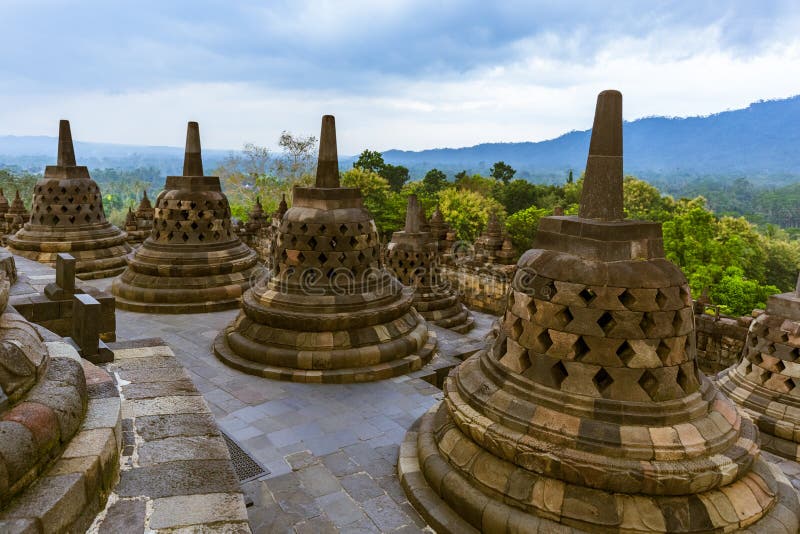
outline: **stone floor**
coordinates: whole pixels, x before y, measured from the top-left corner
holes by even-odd
[[[216,334],[236,316],[237,310],[197,315],[148,315],[117,310],[117,340],[159,337],[166,341],[208,403],[221,428],[270,471],[270,475],[244,485],[246,496],[252,503],[247,509],[252,532],[288,533],[293,532],[410,532],[431,531],[408,503],[397,479],[396,468],[399,446],[410,424],[441,398],[441,391],[420,378],[402,377],[375,383],[340,385],[283,383],[247,375],[226,367],[213,356],[210,346]],[[466,336],[435,329],[447,358],[468,354],[479,348],[495,317],[474,312],[477,327]],[[35,290],[53,280],[53,269],[17,257],[20,280],[11,293]],[[800,466],[795,462],[776,460],[800,490]],[[103,290],[110,286],[110,279],[87,282]]]
[[[228,368],[213,356],[211,346],[212,339],[238,314],[236,310],[196,315],[149,315],[117,310],[117,341],[159,337],[167,342],[212,410],[221,428],[270,471],[269,475],[245,485],[244,489],[252,504],[247,509],[253,532],[419,532],[427,528],[424,522],[408,503],[397,479],[396,468],[399,446],[409,426],[432,405],[441,399],[441,391],[423,379],[404,376],[380,382],[342,385],[302,384],[273,381],[248,375]],[[495,317],[475,312],[476,328],[466,336],[435,328],[443,353],[455,363],[458,355],[468,355],[481,347]],[[40,290],[55,277],[51,268],[17,257],[16,261],[20,277],[12,292],[17,294]],[[110,287],[110,279],[83,282],[102,289]]]

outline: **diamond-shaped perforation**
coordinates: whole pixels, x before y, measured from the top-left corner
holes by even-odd
[[[308,244],[311,249],[316,249],[317,243],[317,241],[313,235],[308,241]]]
[[[536,345],[535,350],[542,353],[546,353],[550,348],[552,346],[553,342],[548,330],[544,329],[536,338]]]
[[[601,367],[594,376],[592,380],[596,387],[599,392],[605,397],[608,389],[613,383],[614,381],[612,377],[605,369]]]
[[[598,318],[597,323],[599,327],[604,331],[607,336],[617,324],[611,313],[606,311]]]
[[[682,331],[684,325],[682,312],[675,312],[672,323],[672,326],[676,334]]]
[[[648,312],[644,312],[641,320],[639,326],[645,335],[645,336],[649,336],[652,328],[655,326],[655,322],[654,322],[652,313]]]
[[[560,328],[567,326],[574,318],[573,314],[570,311],[568,307],[564,307],[564,308],[555,314],[555,319]]]
[[[555,386],[555,387],[560,388],[563,381],[567,378],[568,374],[567,370],[562,361],[558,360],[550,369],[550,375],[552,382]]]
[[[638,381],[639,386],[653,399],[654,399],[657,393],[659,386],[658,380],[649,370],[645,370],[642,374]]]
[[[627,340],[622,342],[616,351],[616,354],[626,367],[630,362],[636,355],[636,352]]]
[[[574,357],[575,361],[580,361],[587,356],[590,351],[590,348],[582,337],[579,336],[572,346],[572,350]]]
[[[676,380],[678,384],[686,393],[690,393],[693,388],[693,382],[690,376],[687,375],[682,367],[679,367],[677,373]]]
[[[662,340],[661,340],[656,350],[658,356],[662,363],[666,363],[671,354],[671,350],[669,346]]]
[[[584,304],[589,305],[597,298],[597,295],[591,288],[587,287],[579,292],[578,296],[583,300]]]
[[[634,304],[636,300],[633,294],[626,289],[618,296],[618,300],[619,300],[621,304],[627,308],[630,308]]]
[[[664,307],[668,302],[668,297],[659,289],[657,292],[655,299],[659,309],[663,309]]]

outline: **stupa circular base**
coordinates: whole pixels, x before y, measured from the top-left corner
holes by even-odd
[[[428,323],[460,333],[469,332],[474,326],[474,319],[469,311],[459,300],[457,295],[453,294],[444,296],[434,293],[414,293],[413,306]]]
[[[241,275],[242,280],[232,281],[229,284],[195,289],[179,289],[138,287],[127,283],[122,277],[115,280],[112,285],[112,292],[115,296],[117,308],[140,313],[173,314],[206,313],[239,308],[242,295],[249,285],[249,270]],[[185,280],[175,278],[176,282],[185,282]],[[164,283],[166,279],[159,279],[160,285]]]
[[[123,272],[127,265],[126,255],[130,251],[120,247],[115,251],[103,250],[103,257],[95,253],[99,251],[75,251],[43,252],[17,249],[13,249],[13,253],[34,261],[55,267],[58,252],[67,252],[76,258],[76,277],[82,280],[90,280],[117,276]]]
[[[490,532],[557,532],[561,533],[730,532],[745,529],[749,532],[796,533],[800,527],[800,500],[789,482],[777,467],[758,458],[747,475],[719,489],[688,496],[654,496],[617,494],[570,484],[527,471],[482,449],[460,430],[450,418],[444,404],[440,403],[423,415],[408,432],[400,449],[398,469],[401,484],[414,507],[436,531],[441,533]],[[513,506],[503,501],[515,501],[529,510]],[[457,462],[458,469],[450,463]]]
[[[435,334],[429,331],[427,340],[421,349],[415,354],[411,354],[391,361],[359,367],[332,369],[301,369],[271,365],[246,359],[236,354],[231,348],[228,342],[228,335],[235,331],[234,327],[229,327],[217,336],[213,345],[215,355],[225,364],[246,373],[271,379],[307,383],[351,383],[366,382],[386,379],[412,372],[420,369],[430,361],[436,351],[437,341]]]
[[[720,389],[737,404],[740,411],[749,417],[760,430],[761,449],[793,461],[800,461],[800,426],[789,419],[789,413],[796,414],[800,413],[800,407],[787,405],[785,397],[782,402],[776,399],[776,394],[749,381],[742,378],[738,373],[738,365],[720,372],[717,376],[717,382]]]

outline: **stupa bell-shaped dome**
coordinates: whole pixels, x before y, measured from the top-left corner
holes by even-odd
[[[431,233],[423,215],[423,211],[415,195],[409,195],[405,226],[402,231],[394,232],[392,239],[387,248],[386,261],[387,266],[402,283],[414,289],[413,306],[428,323],[462,333],[469,331],[474,325],[473,317],[463,304],[454,288],[448,283],[443,282],[438,267],[437,241]]]
[[[769,297],[765,311],[752,322],[744,345],[741,361],[718,375],[719,384],[722,390],[744,409],[756,423],[761,431],[763,449],[795,461],[800,461],[800,374],[797,370],[800,365],[800,277],[795,291]]]
[[[254,252],[240,241],[233,229],[229,204],[227,198],[222,191],[218,177],[204,176],[198,124],[190,121],[187,130],[186,149],[182,176],[167,176],[165,188],[156,200],[152,230],[149,236],[130,258],[128,268],[111,286],[118,307],[134,311],[166,313],[198,313],[238,307],[242,293],[249,285],[257,260]]]
[[[50,265],[55,265],[57,253],[68,252],[76,258],[76,275],[82,279],[101,278],[119,274],[126,266],[126,256],[131,250],[126,241],[126,234],[107,221],[104,211],[101,192],[98,186],[90,177],[88,170],[85,166],[77,166],[69,121],[61,120],[59,131],[57,165],[46,167],[44,177],[36,183],[30,217],[19,231],[8,240],[9,249],[16,254]],[[24,207],[18,193],[6,216],[21,215],[20,208],[24,213]]]
[[[373,218],[364,207],[358,188],[340,188],[334,116],[323,116],[315,187],[294,187],[292,207],[281,218],[273,251],[273,275],[244,294],[240,316],[215,340],[215,354],[226,363],[243,371],[271,378],[304,382],[352,382],[387,378],[418,369],[433,356],[437,342],[421,316],[412,308],[412,294],[380,266],[380,243]]]
[[[399,465],[401,482],[411,501],[437,532],[729,532],[747,528],[749,532],[797,532],[800,501],[781,471],[760,457],[757,430],[697,368],[692,303],[687,282],[679,268],[664,258],[660,223],[622,220],[622,96],[615,90],[599,94],[579,216],[557,216],[542,218],[533,248],[520,257],[499,334],[490,349],[478,353],[451,372],[444,385],[444,401],[423,416],[401,447]]]

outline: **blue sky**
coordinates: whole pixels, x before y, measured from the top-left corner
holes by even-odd
[[[797,1],[771,2],[664,1],[660,2],[415,1],[97,0],[0,0],[0,134],[55,135],[58,118],[70,118],[76,139],[120,143],[181,145],[186,120],[200,120],[205,147],[236,148],[247,142],[274,147],[281,130],[317,135],[322,113],[336,114],[340,153],[353,154],[364,149],[413,149],[470,145],[482,142],[539,140],[590,127],[596,92],[610,87],[624,91],[626,120],[651,115],[695,116],[744,106],[754,100],[785,97],[800,93],[800,5]]]

